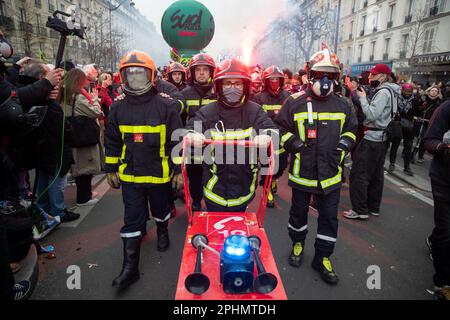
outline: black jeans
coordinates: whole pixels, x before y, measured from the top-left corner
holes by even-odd
[[[76,177],[75,176],[75,181],[77,188],[77,203],[80,204],[88,202],[92,197],[92,181],[93,175],[84,175]]]
[[[315,244],[316,256],[321,257],[329,257],[333,252],[337,238],[338,224],[338,220],[337,216],[340,197],[340,188],[327,194],[314,194],[319,215],[318,218],[318,229]],[[304,243],[308,231],[307,224],[310,201],[312,195],[313,194],[292,188],[292,203],[290,213],[288,228],[289,235],[293,243],[298,242]]]
[[[423,126],[422,130],[420,132],[420,142],[419,146],[418,157],[419,159],[423,159],[425,152],[425,147],[423,139],[427,131],[428,127],[428,123],[424,123]]]
[[[412,151],[413,139],[411,138],[403,138],[403,150],[402,155],[404,162],[404,169],[409,169],[410,167]],[[396,139],[392,141],[391,140],[390,155],[390,161],[391,165],[396,163],[397,152],[400,145],[400,143],[402,139]]]
[[[433,262],[435,270],[435,274],[433,278],[436,286],[450,286],[450,197],[450,189],[449,184],[443,185],[438,181],[431,180],[432,189],[434,201],[434,218],[435,226],[431,235],[431,239]],[[447,197],[443,196],[441,195],[447,195]]]
[[[9,263],[9,258],[8,245],[7,232],[5,227],[0,221],[0,301],[13,300],[14,293],[13,288],[15,281]]]
[[[374,142],[363,139],[355,151],[352,167],[350,174],[350,197],[353,211],[359,214],[369,214],[369,212],[379,213],[383,190],[384,182],[384,163],[387,147],[387,142]]]
[[[208,201],[204,201],[206,202],[207,211],[210,212],[245,212],[247,208],[247,205],[232,207],[224,207],[217,204],[212,203]]]

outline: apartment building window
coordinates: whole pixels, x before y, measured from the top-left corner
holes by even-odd
[[[346,63],[347,65],[350,64],[351,58],[351,47],[347,47],[346,52]]]
[[[64,4],[59,5],[61,6],[61,11],[64,12],[65,12],[65,8]]]
[[[364,44],[360,44],[358,48],[358,62],[361,62],[362,61],[363,45]]]
[[[369,60],[372,61],[374,61],[374,56],[376,45],[376,41],[372,41],[371,44],[371,48]]]
[[[408,9],[407,14],[408,16],[412,16],[412,14],[413,4],[414,0],[409,0],[408,3]]]
[[[445,11],[446,1],[447,0],[427,0],[426,7],[429,11],[429,15],[432,16],[436,15]]]
[[[378,28],[379,15],[379,11],[377,11],[374,13],[373,26],[373,32],[377,32],[378,31],[377,27]]]
[[[423,47],[423,53],[428,53],[432,51],[433,47],[434,40],[436,29],[435,31],[435,27],[430,27],[432,28],[427,28],[425,32]]]
[[[387,26],[388,29],[393,27],[393,22],[395,11],[395,4],[391,4],[393,5],[390,5],[389,10],[389,18]]]
[[[403,34],[402,36],[402,40],[400,54],[400,58],[406,58],[406,56],[408,49],[409,38],[409,34]]]
[[[48,4],[49,12],[53,12],[54,10],[53,0],[48,0]]]
[[[38,14],[36,14],[36,29],[38,34],[40,31],[40,24],[41,26],[40,15]]]
[[[35,5],[37,8],[41,8],[41,0],[35,0]]]
[[[363,36],[365,33],[365,28],[366,20],[367,16],[365,15],[363,16],[362,17],[361,27],[360,36]]]
[[[389,55],[390,43],[391,38],[390,40],[390,38],[386,38],[385,41],[385,48],[383,56],[383,60],[387,60]]]
[[[19,11],[20,9],[20,18],[21,20],[19,21],[23,22],[26,22],[26,13],[24,8],[20,8]]]
[[[352,40],[353,36],[354,22],[355,21],[351,21],[350,26],[349,40]]]
[[[5,16],[4,9],[4,1],[0,1],[0,14],[1,16]]]

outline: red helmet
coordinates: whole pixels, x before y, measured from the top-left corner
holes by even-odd
[[[221,83],[223,79],[230,78],[235,78],[242,79],[244,83],[244,89],[242,103],[245,103],[248,99],[250,92],[250,86],[252,81],[250,68],[246,64],[236,59],[232,58],[232,59],[225,60],[218,65],[215,70],[213,79],[214,83],[215,91],[216,91],[220,101],[226,104],[228,104],[224,97]]]
[[[202,53],[201,53],[194,55],[190,62],[189,63],[188,68],[190,72],[190,74],[191,80],[195,80],[195,70],[194,70],[196,66],[207,66],[210,68],[210,72],[211,76],[213,75],[216,65],[214,59],[210,56],[206,54]]]
[[[167,70],[167,74],[171,74],[173,72],[180,72],[184,74],[186,73],[186,70],[184,66],[180,63],[176,62],[172,62],[169,66]]]
[[[264,70],[263,74],[263,78],[265,83],[266,88],[268,88],[270,87],[268,81],[270,80],[268,79],[279,78],[280,80],[280,88],[283,88],[284,86],[284,74],[278,66],[274,65],[272,65]]]

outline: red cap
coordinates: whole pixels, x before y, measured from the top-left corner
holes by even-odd
[[[391,69],[385,64],[376,64],[370,71],[370,72],[373,76],[374,75],[382,73],[380,74],[385,74],[390,75],[391,73]]]

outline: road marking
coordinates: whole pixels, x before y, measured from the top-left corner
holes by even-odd
[[[431,206],[434,206],[434,201],[413,189],[405,187],[402,183],[398,182],[397,180],[386,174],[385,173],[385,178],[392,183],[397,186],[399,186],[402,191],[422,201]]]
[[[95,197],[100,200],[98,201],[96,205],[92,206],[82,207],[74,207],[73,213],[74,212],[80,214],[80,218],[72,222],[66,223],[61,224],[59,227],[65,227],[76,228],[86,217],[94,208],[100,201],[105,194],[110,188],[110,187],[107,182],[107,181],[106,177],[93,191],[97,192],[99,194]]]
[[[394,179],[386,172],[385,173],[385,179],[389,180],[389,181],[395,185],[401,187],[405,187],[403,186],[405,185],[400,182]]]
[[[434,201],[431,199],[419,193],[413,189],[409,188],[401,188],[401,190],[407,193],[424,202],[430,205],[430,206],[434,206]]]

